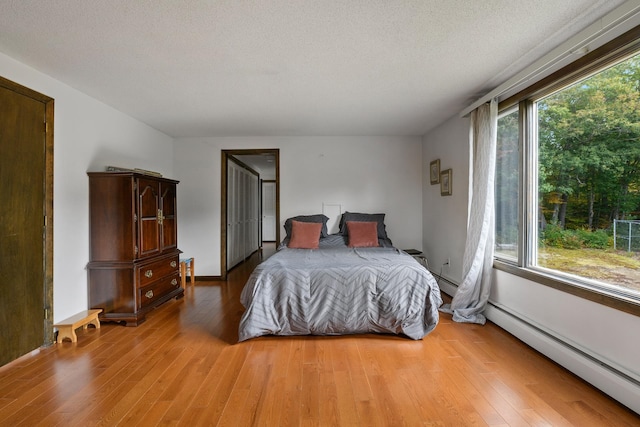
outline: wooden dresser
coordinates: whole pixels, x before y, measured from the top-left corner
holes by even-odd
[[[88,265],[88,292],[90,309],[103,309],[99,320],[123,322],[128,326],[136,326],[142,322],[149,311],[172,298],[181,298],[185,290],[180,286],[179,267],[179,250],[177,246],[177,227],[176,190],[178,181],[130,172],[89,172],[89,195],[90,261]]]

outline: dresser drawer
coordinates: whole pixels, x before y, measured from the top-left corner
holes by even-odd
[[[177,256],[165,258],[143,265],[139,266],[136,274],[138,275],[138,283],[140,287],[146,286],[156,281],[161,278],[177,273],[179,274],[179,257]]]
[[[141,308],[151,304],[159,298],[176,289],[180,286],[179,272],[163,278],[147,286],[143,287],[138,290],[138,306]]]

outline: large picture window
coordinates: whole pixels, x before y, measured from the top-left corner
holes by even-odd
[[[640,303],[640,53],[626,54],[597,68],[593,66],[579,78],[563,85],[554,82],[546,88],[538,89],[501,111],[498,121],[496,173],[496,258],[519,268],[575,286],[611,295]]]

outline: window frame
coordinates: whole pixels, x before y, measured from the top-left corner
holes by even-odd
[[[640,297],[635,295],[607,287],[587,278],[577,279],[559,271],[547,269],[536,265],[538,240],[537,239],[538,164],[537,117],[536,102],[541,99],[574,83],[595,74],[612,65],[640,53],[640,25],[620,36],[510,97],[499,102],[499,115],[505,114],[517,107],[519,111],[519,169],[518,220],[519,226],[517,260],[499,255],[494,256],[494,268],[532,281],[640,317]]]

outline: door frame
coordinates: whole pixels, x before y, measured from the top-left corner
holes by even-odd
[[[234,150],[221,150],[221,191],[220,234],[220,276],[221,280],[226,280],[227,276],[227,177],[228,163],[231,156],[246,155],[272,154],[275,158],[276,205],[276,238],[279,242],[280,234],[280,228],[278,225],[280,222],[280,188],[279,184],[280,180],[279,175],[279,149],[238,149]]]
[[[44,251],[42,268],[44,281],[43,286],[43,307],[44,337],[43,348],[54,344],[53,321],[53,226],[54,222],[53,209],[53,183],[54,129],[54,99],[0,76],[0,87],[7,89],[40,102],[44,105],[45,113],[44,121],[45,137],[44,192],[43,209],[44,213],[43,226]]]

